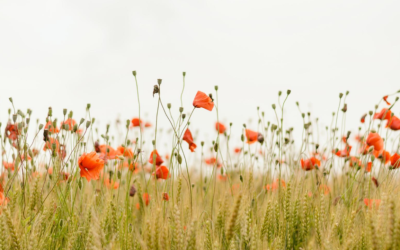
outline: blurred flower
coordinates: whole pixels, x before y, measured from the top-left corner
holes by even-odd
[[[198,91],[195,97],[193,102],[193,106],[197,108],[203,108],[207,110],[212,111],[212,110],[214,106],[213,100],[207,95],[204,93],[200,91]]]
[[[191,152],[194,152],[195,148],[196,150],[197,145],[193,142],[193,138],[190,130],[188,129],[190,128],[187,128],[184,134],[182,139],[188,143],[189,144],[189,148]]]

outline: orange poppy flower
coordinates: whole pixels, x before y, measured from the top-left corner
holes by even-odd
[[[112,147],[108,145],[103,144],[99,146],[100,152],[102,154],[106,157],[103,158],[108,159],[116,159],[118,156],[119,152],[118,152]]]
[[[164,179],[164,180],[168,179],[170,175],[169,176],[169,171],[167,167],[165,166],[159,166],[161,167],[157,167],[156,171],[152,174],[154,176],[155,175],[157,179]]]
[[[400,120],[397,116],[393,116],[389,121],[386,126],[386,128],[389,127],[390,129],[395,131],[400,130]]]
[[[119,155],[123,155],[125,157],[132,158],[134,155],[132,149],[120,146],[119,146],[116,151],[117,151],[118,156]]]
[[[399,155],[396,153],[394,154],[390,157],[391,167],[394,169],[400,168],[400,155]]]
[[[391,103],[389,103],[387,99],[388,97],[388,95],[387,95],[383,97],[384,102],[385,101],[387,105],[391,105]]]
[[[347,143],[347,138],[348,137],[344,136],[343,135],[342,140],[344,143]]]
[[[373,119],[388,120],[391,118],[391,110],[389,110],[385,108],[383,108],[380,113],[375,113]]]
[[[136,127],[140,127],[142,122],[143,121],[138,118],[133,118],[131,121],[131,128]]]
[[[0,192],[0,206],[6,206],[9,201],[9,198],[4,196],[3,192]],[[0,209],[0,213],[1,215],[1,211]]]
[[[152,124],[150,122],[146,122],[144,126],[147,128],[153,127],[152,126]]]
[[[155,164],[157,166],[161,165],[164,162],[161,157],[158,153],[157,150],[153,150],[153,151],[150,156],[149,161],[150,164],[153,164],[153,158],[154,154],[156,155]]]
[[[147,193],[143,193],[143,195],[142,195],[145,205],[148,206],[150,202],[150,195]]]
[[[234,150],[234,152],[238,154],[239,153],[241,152],[241,148],[236,147]]]
[[[365,171],[367,172],[371,172],[372,168],[372,162],[368,162],[367,165],[367,167]]]
[[[320,167],[320,162],[317,158],[313,157],[309,158],[311,159],[301,159],[301,165],[302,169],[306,171],[313,170],[315,167],[316,166]]]
[[[352,147],[353,146],[346,145],[345,149],[341,150],[340,150],[334,154],[340,157],[349,157]]]
[[[326,185],[322,184],[319,186],[319,190],[323,192],[325,194],[323,195],[328,195],[330,192],[330,187]]]
[[[46,129],[52,133],[57,133],[59,132],[59,128],[55,127],[54,126],[52,122],[50,121],[48,121],[45,126],[44,129]]]
[[[214,106],[213,100],[207,95],[204,93],[200,91],[198,91],[195,97],[193,102],[193,106],[196,108],[203,108],[207,110],[212,111],[212,110]]]
[[[372,209],[373,208],[373,204],[375,204],[375,208],[378,209],[381,202],[381,200],[379,199],[370,199],[366,198],[364,199],[364,203],[368,208]]]
[[[5,133],[6,137],[7,137],[12,140],[16,140],[18,135],[19,135],[18,126],[17,124],[12,124],[9,122],[6,127],[5,129]]]
[[[136,203],[136,209],[139,210],[140,210],[140,204],[138,203]]]
[[[366,142],[368,146],[374,146],[374,151],[382,152],[384,145],[383,139],[381,138],[379,134],[371,132],[368,136]]]
[[[272,183],[272,187],[271,185],[272,190],[277,190],[279,187],[279,179],[277,179]],[[286,188],[286,184],[284,180],[281,180],[281,187]]]
[[[110,178],[105,178],[104,180],[104,184],[105,184],[107,188],[112,189],[118,189],[119,185],[119,184],[120,183],[113,180],[108,179]]]
[[[361,167],[362,165],[362,163],[360,159],[356,157],[352,156],[351,158],[350,156],[349,165],[350,167],[359,166]]]
[[[60,126],[63,130],[64,129],[63,125],[65,124],[68,125],[68,130],[71,131],[76,123],[76,121],[74,119],[70,118],[69,118],[63,122],[62,121]]]
[[[385,150],[383,150],[382,154],[379,155],[379,157],[384,164],[386,164],[390,161],[390,157],[391,157],[389,152]]]
[[[80,176],[86,178],[88,182],[92,179],[96,180],[99,179],[101,170],[104,168],[104,161],[101,159],[99,157],[96,153],[97,152],[92,152],[87,154],[85,153],[79,158],[78,162],[80,170]]]
[[[188,143],[189,144],[189,148],[191,152],[194,152],[195,148],[196,150],[197,145],[193,142],[193,138],[191,133],[189,129],[190,128],[187,128],[184,134],[182,139]]]
[[[205,163],[209,165],[214,165],[216,161],[216,158],[215,157],[211,157],[207,159],[205,159]]]
[[[9,163],[4,161],[2,163],[5,169],[9,170],[14,171],[15,167],[15,163],[13,162]]]
[[[226,128],[222,123],[218,122],[215,124],[215,127],[218,133],[219,132],[221,134],[223,134],[226,130]]]
[[[365,119],[367,115],[368,114],[364,114],[361,118],[360,121],[361,123],[365,123]]]
[[[43,150],[46,151],[47,149],[52,150],[52,146],[55,142],[56,146],[56,150],[54,151],[59,152],[60,145],[59,144],[58,140],[50,137],[49,139],[50,140],[46,142],[44,147]]]
[[[218,174],[218,176],[217,174],[218,180],[222,181],[226,181],[227,180],[227,176],[225,175]]]
[[[163,200],[165,201],[169,201],[169,197],[168,193],[164,192],[163,195]]]
[[[258,134],[260,133],[247,129],[245,130],[247,141],[248,144],[252,144],[256,142],[257,142],[258,138]]]

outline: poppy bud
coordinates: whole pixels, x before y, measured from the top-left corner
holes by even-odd
[[[305,113],[303,113],[301,115],[303,119],[305,117]]]
[[[203,148],[204,145],[204,141],[201,141],[201,145]]]
[[[17,119],[17,114],[15,114],[12,116],[14,123],[15,123]]]
[[[168,103],[167,106],[168,109],[172,108],[171,107],[171,103]]]
[[[340,93],[339,96],[339,98],[342,98],[343,97],[343,93]]]
[[[399,97],[397,97],[396,96],[395,101],[398,101],[399,99]]]
[[[67,113],[67,109],[63,109],[63,111],[64,117]]]
[[[261,144],[264,142],[264,136],[260,133],[258,133],[257,141]]]
[[[345,114],[347,111],[347,104],[344,104],[344,108],[343,106],[342,110]]]
[[[49,140],[48,136],[48,132],[49,132],[46,128],[43,133],[43,137],[44,135],[43,139],[45,142]]]
[[[217,85],[214,87],[217,92],[218,90],[218,86]]]
[[[178,154],[177,157],[178,163],[181,164],[182,162],[182,158],[180,154]]]
[[[182,72],[184,78],[186,76],[186,72]]]
[[[274,104],[272,104],[272,108],[275,110],[276,109],[276,105]]]
[[[214,147],[214,151],[217,152],[218,150],[218,143],[215,143]]]
[[[182,113],[184,109],[183,107],[180,107],[179,110],[180,113]]]
[[[91,123],[94,124],[95,120],[95,118],[92,118],[92,119]]]
[[[66,130],[69,130],[69,125],[67,124],[63,124],[63,128]]]
[[[136,76],[136,71],[132,71],[133,76],[137,77]]]
[[[290,95],[291,91],[292,90],[287,90],[287,95]]]
[[[373,154],[371,157],[371,158],[372,163],[375,159],[375,156]]]
[[[136,193],[136,189],[133,184],[130,189],[129,195],[131,196],[129,197],[134,197]]]
[[[9,100],[12,104],[13,102],[13,100],[11,96],[9,99]]]
[[[91,108],[91,104],[89,103],[88,102],[86,109],[89,110]]]
[[[89,122],[88,120],[86,123],[86,128],[89,128],[91,124],[90,120]]]
[[[281,96],[282,92],[280,90],[278,93],[278,96]]]
[[[153,98],[154,96],[154,95],[159,93],[159,89],[160,90],[158,85],[154,85],[153,90]]]
[[[44,125],[42,124],[39,125],[39,130],[41,130],[42,129]]]
[[[350,94],[349,93],[349,91],[346,91],[346,95]]]
[[[182,119],[185,119],[186,115],[187,114],[182,114]]]
[[[159,86],[162,82],[162,79],[157,79],[158,84]]]

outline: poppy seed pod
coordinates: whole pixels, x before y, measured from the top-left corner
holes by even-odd
[[[15,114],[11,117],[13,118],[13,122],[15,123],[17,119],[17,114]]]
[[[49,132],[46,128],[43,133],[43,139],[45,142],[49,140],[48,134]]]
[[[137,75],[136,71],[132,71],[133,76],[137,77],[135,76]]]
[[[168,109],[172,108],[171,107],[171,103],[168,103],[167,106]]]
[[[52,109],[50,106],[48,109],[48,116],[51,117],[52,115]]]
[[[88,111],[91,107],[91,104],[89,102],[87,105],[87,109]]]
[[[287,95],[290,95],[291,91],[292,90],[287,90]]]
[[[183,107],[180,107],[179,110],[180,113],[182,113],[184,109]]]
[[[343,97],[343,93],[340,93],[339,96],[339,98],[342,98]]]
[[[86,123],[86,128],[89,128],[91,124],[90,120],[89,122],[88,120]]]
[[[162,79],[157,79],[158,86],[159,85],[161,85],[162,81]]]
[[[44,126],[45,125],[41,124],[39,126],[39,130],[41,130]]]
[[[344,104],[344,108],[343,106],[342,110],[345,114],[347,111],[347,104]]]
[[[282,92],[283,91],[279,91],[278,94],[278,96],[281,96]]]
[[[218,86],[217,85],[214,87],[217,92],[218,90]]]
[[[159,93],[160,90],[158,85],[154,85],[153,90],[153,98],[154,96],[154,95]]]
[[[186,118],[186,114],[182,114],[182,119],[185,119]]]
[[[260,133],[258,133],[257,140],[261,145],[264,141],[264,136]]]
[[[182,72],[183,77],[185,77],[186,76],[186,72]]]
[[[276,109],[276,105],[274,104],[272,104],[272,108],[275,109]]]
[[[11,96],[9,99],[9,100],[12,104],[13,102],[13,100]]]
[[[65,116],[67,113],[67,109],[63,109],[63,115]]]
[[[133,184],[130,189],[129,195],[131,196],[129,197],[134,197],[136,193],[136,189]]]

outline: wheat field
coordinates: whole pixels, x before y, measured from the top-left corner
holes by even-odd
[[[218,106],[218,86],[209,94],[199,91],[194,98],[192,107],[173,107],[162,100],[163,81],[159,80],[151,93],[138,93],[137,73],[133,71],[136,89],[137,114],[124,123],[124,140],[116,140],[111,127],[97,128],[88,103],[85,118],[75,120],[72,110],[54,111],[50,108],[46,117],[36,123],[30,120],[33,110],[21,111],[10,97],[9,119],[1,124],[1,139],[2,165],[0,169],[0,249],[190,249],[400,249],[399,138],[400,120],[394,115],[399,91],[377,99],[377,105],[364,115],[360,113],[360,126],[355,134],[345,130],[348,93],[339,93],[337,111],[333,113],[331,125],[325,128],[318,128],[318,121],[308,113],[301,113],[301,105],[297,103],[303,123],[294,128],[285,126],[284,105],[290,101],[290,90],[278,93],[277,102],[270,111],[276,115],[275,121],[266,121],[263,113],[258,109],[257,126],[250,128],[243,123],[239,141],[232,141],[231,124],[223,124],[219,121]],[[190,119],[198,112],[214,112],[216,121],[205,121],[205,126],[215,126],[214,141],[208,145],[200,138],[192,138]],[[139,101],[152,95],[158,104],[154,124],[143,120]],[[160,148],[159,116],[167,117],[170,131],[162,134],[171,142],[172,148]],[[295,141],[292,130],[301,131],[301,141]],[[154,137],[146,139],[142,133],[147,130],[154,131]],[[189,154],[197,154],[195,160],[189,161]],[[184,86],[176,98],[183,98]],[[319,137],[320,130],[325,130],[325,137]],[[133,130],[138,137],[128,136]]]

